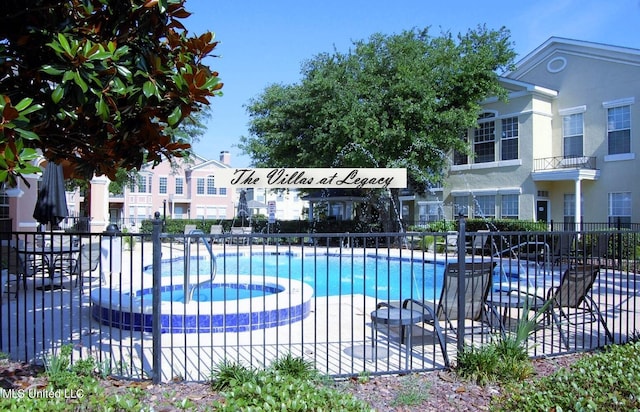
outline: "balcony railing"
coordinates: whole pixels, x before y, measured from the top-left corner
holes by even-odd
[[[596,157],[584,156],[577,156],[569,157],[557,156],[555,157],[551,157],[538,159],[534,159],[534,171],[558,169],[596,169]]]

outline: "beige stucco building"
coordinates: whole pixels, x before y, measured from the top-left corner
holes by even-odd
[[[500,79],[509,93],[507,102],[492,98],[483,102],[477,128],[468,131],[464,137],[471,146],[472,157],[453,152],[444,185],[422,200],[407,196],[403,200],[405,216],[423,222],[442,216],[450,220],[460,213],[469,217],[510,218],[568,223],[569,228],[580,222],[640,222],[640,192],[635,181],[640,177],[640,159],[634,154],[640,147],[640,109],[636,100],[640,100],[640,50],[559,38],[551,38],[516,64],[516,68]]]

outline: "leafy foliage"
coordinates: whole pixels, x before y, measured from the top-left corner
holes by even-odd
[[[185,156],[190,148],[189,142],[173,131],[194,113],[209,103],[208,99],[220,93],[222,85],[217,73],[203,63],[204,59],[211,56],[218,43],[211,32],[189,37],[181,20],[189,16],[184,7],[185,0],[90,0],[81,2],[65,0],[4,1],[0,19],[0,93],[3,117],[0,129],[0,182],[15,183],[15,177],[25,173],[24,167],[36,149],[41,149],[45,157],[63,165],[67,177],[90,179],[94,174],[114,178],[118,169],[138,169],[149,161],[156,165],[165,158]]]
[[[367,41],[354,42],[353,51],[320,54],[305,63],[302,69],[303,81],[293,85],[271,85],[248,106],[251,136],[242,139],[241,147],[252,156],[255,166],[263,167],[407,167],[411,178],[421,189],[429,182],[439,182],[450,149],[467,150],[460,136],[462,131],[475,126],[480,101],[491,95],[505,96],[505,92],[499,84],[496,71],[508,67],[515,55],[511,49],[507,29],[495,31],[480,27],[456,38],[447,32],[439,37],[431,37],[426,29],[406,31],[398,35],[375,34]]]
[[[640,354],[640,343],[636,342],[625,345],[612,345],[606,350],[581,359],[568,369],[562,369],[551,375],[532,382],[515,383],[505,390],[503,396],[494,400],[492,404],[493,410],[500,411],[516,410],[523,411],[555,410],[559,411],[582,410],[602,410],[617,411],[638,410],[640,406],[640,365],[638,361]]]
[[[254,370],[232,362],[223,362],[212,371],[212,385],[214,389],[223,390],[224,402],[217,402],[214,406],[215,410],[225,411],[248,410],[262,411],[275,410],[301,411],[314,410],[364,411],[371,410],[365,403],[325,385],[312,364],[302,359],[289,355],[276,360],[266,370]]]

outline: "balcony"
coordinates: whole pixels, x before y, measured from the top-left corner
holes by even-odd
[[[534,159],[534,172],[538,171],[560,169],[589,169],[596,170],[596,157],[583,156],[567,157],[558,156],[548,158]]]
[[[532,177],[534,181],[594,180],[599,179],[600,171],[596,167],[596,157],[584,156],[566,157],[558,156],[548,158],[534,159]]]

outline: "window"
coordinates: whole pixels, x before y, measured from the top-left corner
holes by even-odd
[[[565,229],[570,230],[574,228],[573,225],[576,221],[575,217],[575,213],[576,201],[575,194],[564,194],[564,217]],[[581,198],[581,210],[584,210],[584,205],[583,198]],[[583,216],[581,216],[581,221],[583,221]]]
[[[205,179],[203,178],[197,178],[196,183],[196,191],[197,195],[204,195],[205,191]]]
[[[437,201],[432,201],[422,204],[422,203],[418,205],[419,215],[419,224],[425,225],[428,222],[436,221],[440,221],[444,219],[442,202]]]
[[[136,224],[135,214],[136,212],[136,207],[134,206],[129,206],[129,218],[131,226]]]
[[[159,193],[162,194],[167,194],[167,177],[160,177],[159,180]]]
[[[495,216],[496,202],[495,195],[484,195],[482,196],[476,196],[474,200],[475,206],[474,211],[475,217],[486,218],[494,218]]]
[[[511,117],[513,118],[502,119],[501,160],[509,160],[518,159],[518,117]]]
[[[9,198],[6,194],[5,189],[4,187],[0,192],[0,218],[3,219],[8,219],[9,217]]]
[[[454,211],[453,209],[454,214],[454,218],[459,215],[468,216],[468,207],[469,201],[468,196],[454,196]]]
[[[455,152],[454,150],[454,155],[453,164],[456,165],[461,165],[468,164],[468,157],[466,154],[456,150]],[[465,145],[468,144],[468,133],[464,132],[461,136],[460,138],[464,141]]]
[[[225,188],[219,188],[218,191],[219,189],[219,194],[223,196],[227,194],[227,189]]]
[[[135,191],[139,193],[150,193],[151,191],[151,182],[152,176],[138,175],[137,181],[136,184]]]
[[[630,142],[631,130],[630,110],[630,106],[608,107],[607,131],[608,133],[608,154],[631,153]]]
[[[182,177],[176,177],[175,180],[175,194],[182,195],[184,192],[184,181]]]
[[[207,176],[206,185],[207,195],[215,195],[217,194],[217,190],[215,186],[215,180],[214,176],[210,175],[211,176]]]
[[[501,195],[501,217],[505,219],[518,219],[519,213],[519,196],[516,194],[511,194],[507,195]]]
[[[480,163],[495,162],[495,122],[493,119],[496,115],[492,113],[483,113],[480,117],[478,126],[474,132],[474,145],[475,163]]]
[[[578,157],[583,156],[583,113],[576,113],[574,114],[563,116],[563,143],[564,157],[567,158]]]
[[[609,222],[617,224],[620,223],[628,227],[631,222],[631,192],[616,192],[612,193],[609,193]]]
[[[563,208],[564,222],[567,223],[571,223],[575,222],[575,194],[564,194],[564,204]]]

